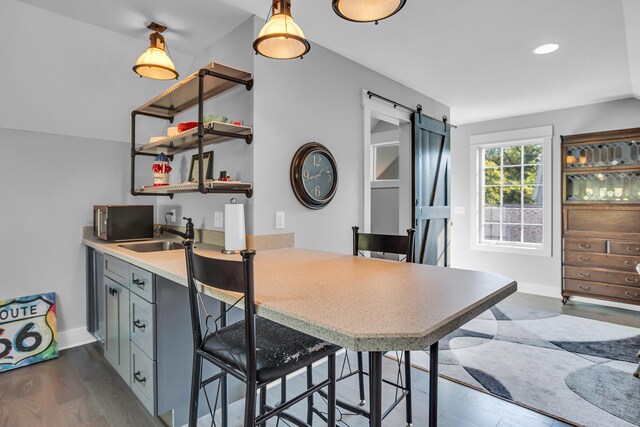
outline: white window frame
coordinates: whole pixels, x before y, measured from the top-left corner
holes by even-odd
[[[552,257],[552,218],[553,212],[552,205],[553,195],[552,151],[553,125],[539,127],[470,136],[470,152],[472,169],[471,178],[471,228],[472,232],[471,249],[473,250]],[[483,165],[482,149],[528,144],[542,144],[542,181],[543,195],[542,199],[543,209],[543,240],[541,245],[516,242],[512,243],[504,242],[487,242],[481,240],[483,229],[481,223],[482,216],[481,207],[481,189]]]

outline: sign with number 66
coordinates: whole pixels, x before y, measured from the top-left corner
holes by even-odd
[[[56,321],[55,293],[42,294],[5,300],[0,300],[0,372],[6,371],[58,357],[58,349]]]

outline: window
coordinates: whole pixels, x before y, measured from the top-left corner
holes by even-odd
[[[476,167],[474,185],[477,190],[473,206],[477,206],[474,217],[475,241],[473,245],[475,249],[480,249],[518,253],[525,253],[550,256],[551,215],[550,204],[550,161],[551,129],[545,128],[533,129],[472,137],[472,151]],[[532,138],[532,134],[541,136]]]
[[[393,143],[372,145],[373,167],[373,181],[382,181],[399,180],[399,145],[398,141]]]

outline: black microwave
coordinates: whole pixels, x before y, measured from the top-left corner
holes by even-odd
[[[107,241],[122,241],[150,239],[154,237],[154,207],[151,205],[95,205],[93,208],[93,225],[94,235],[100,239]]]

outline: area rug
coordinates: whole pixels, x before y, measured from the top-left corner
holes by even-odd
[[[527,309],[512,303],[501,303],[440,341],[439,369],[442,376],[487,392],[557,418],[579,425],[593,427],[617,427],[640,426],[640,380],[632,375],[637,366],[636,355],[640,349],[640,329],[633,328],[572,316]],[[428,352],[412,352],[412,364],[421,369],[428,370],[429,362]]]

